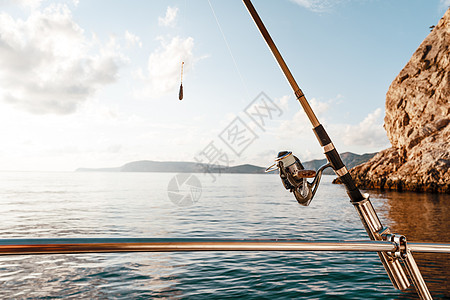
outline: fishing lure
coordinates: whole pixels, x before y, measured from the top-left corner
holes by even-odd
[[[179,92],[179,100],[182,100],[183,98],[183,87],[182,83],[183,77],[183,68],[184,62],[182,62],[181,67],[181,82]]]

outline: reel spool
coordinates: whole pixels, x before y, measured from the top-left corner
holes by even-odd
[[[279,152],[274,164],[267,168],[264,172],[271,172],[279,170],[280,177],[285,188],[294,194],[297,201],[300,205],[307,206],[309,205],[316,192],[324,169],[331,166],[329,163],[319,168],[317,172],[314,170],[306,170],[298,158],[289,151],[282,151]],[[306,180],[309,178],[314,178],[311,183]]]

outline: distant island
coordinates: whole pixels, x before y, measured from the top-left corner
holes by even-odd
[[[203,173],[207,172],[214,173],[225,173],[248,174],[264,174],[266,167],[262,167],[249,164],[240,165],[227,167],[223,166],[192,162],[176,162],[168,161],[164,162],[145,160],[128,163],[120,167],[110,168],[78,168],[75,172],[158,172],[181,173]],[[366,162],[372,158],[377,153],[366,154],[360,155],[348,152],[341,153],[341,157],[348,169]],[[319,160],[313,160],[302,163],[305,169],[317,170],[321,166],[327,163],[326,159]],[[327,169],[323,174],[335,174],[331,169]]]
[[[248,164],[229,167],[192,162],[177,162],[167,161],[163,162],[155,161],[143,160],[128,163],[120,167],[114,168],[80,168],[75,171],[80,172],[158,172],[181,173],[202,173],[206,172],[215,173],[240,173],[255,174],[264,173],[265,168]]]

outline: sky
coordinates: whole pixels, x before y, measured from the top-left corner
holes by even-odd
[[[25,171],[72,171],[80,167],[117,167],[136,160],[188,161],[227,165],[250,164],[270,166],[279,150],[290,150],[303,161],[324,158],[309,121],[296,100],[289,85],[241,1],[198,0],[172,1],[65,0],[59,1],[27,0],[0,0],[0,170]],[[394,1],[372,0],[254,0],[253,4],[318,118],[325,128],[339,152],[372,153],[391,147],[383,126],[385,96],[390,84],[450,5],[450,0],[400,0]],[[178,100],[182,61],[184,100]]]

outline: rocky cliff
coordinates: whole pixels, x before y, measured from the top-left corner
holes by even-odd
[[[386,95],[386,113],[384,126],[392,147],[380,152],[368,162],[352,169],[351,173],[360,188],[370,188],[432,192],[450,193],[450,48],[450,8],[415,52],[410,60],[392,83]]]

